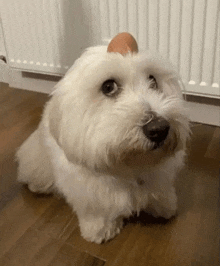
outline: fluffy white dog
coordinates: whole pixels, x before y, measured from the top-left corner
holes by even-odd
[[[57,191],[62,194],[78,216],[79,224],[82,236],[89,241],[99,243],[110,239],[120,232],[123,224],[123,218],[139,212],[145,210],[156,216],[161,216],[167,219],[175,215],[177,208],[177,199],[174,186],[174,179],[184,160],[184,151],[189,131],[189,123],[182,96],[179,77],[167,61],[149,52],[141,53],[128,48],[127,53],[117,52],[117,49],[109,52],[106,46],[91,47],[78,59],[62,80],[58,83],[50,101],[46,105],[42,119],[37,129],[23,144],[17,152],[17,158],[19,163],[18,178],[20,182],[27,183],[31,191],[41,193],[49,193]]]

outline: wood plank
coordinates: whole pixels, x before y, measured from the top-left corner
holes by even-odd
[[[220,159],[220,128],[217,127],[214,132],[211,140],[208,146],[207,150],[205,154],[205,157],[217,160],[219,161]]]
[[[30,227],[34,224],[37,220],[45,211],[49,207],[53,201],[53,197],[43,196],[39,196],[30,192],[31,191],[26,191],[22,190],[20,194],[16,197],[4,208],[0,214],[0,222],[1,220],[0,227],[0,256],[4,255],[14,244],[26,231]]]
[[[188,161],[198,161],[204,158],[206,152],[209,144],[210,143],[210,139],[214,132],[216,127],[212,126],[205,125],[194,123],[193,123],[191,128],[192,130],[192,132],[188,147]]]
[[[75,248],[70,245],[66,244],[64,244],[58,252],[54,259],[53,260],[49,265],[50,266],[74,265],[75,266],[86,266],[90,265],[97,266],[104,266],[106,262],[98,258],[94,257],[89,254],[85,252],[81,252],[79,251]]]
[[[53,201],[49,208],[48,208],[46,212],[43,213],[32,227],[33,229],[37,230],[42,233],[47,234],[54,238],[59,239],[66,240],[75,229],[78,225],[78,222],[76,214],[73,211],[67,204],[64,200],[65,199],[59,199],[57,198],[53,200]]]
[[[21,236],[9,250],[4,254],[0,260],[0,265],[11,266],[27,266],[32,265],[34,264],[30,264],[31,260],[35,257],[35,254],[45,246],[48,246],[51,241],[50,237],[46,234],[40,233],[38,231],[34,230],[30,227],[26,232],[21,235]],[[53,246],[53,250],[54,252],[61,247],[61,244],[56,242],[55,240],[55,244]]]

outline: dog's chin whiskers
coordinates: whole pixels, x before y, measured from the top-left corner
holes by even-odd
[[[173,152],[174,152],[178,145],[178,140],[179,138],[178,133],[175,133],[173,132],[172,136],[169,137],[167,144],[168,151]]]
[[[163,146],[164,145],[164,141],[163,141],[160,143],[153,142],[152,145],[151,151],[155,150]]]

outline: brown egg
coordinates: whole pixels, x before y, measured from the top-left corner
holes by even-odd
[[[122,32],[124,33],[120,33],[113,38],[109,44],[107,50],[108,52],[119,53],[123,55],[129,52],[133,53],[137,53],[138,51],[138,46],[136,41],[132,35],[126,32]]]

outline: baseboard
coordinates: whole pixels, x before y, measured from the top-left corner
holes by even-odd
[[[220,126],[220,107],[218,106],[210,105],[202,103],[191,102],[187,102],[187,104],[189,111],[191,121],[200,123],[205,124],[213,125],[216,126]]]
[[[41,74],[28,72],[24,72],[14,69],[10,68],[5,64],[0,64],[0,82],[8,83],[10,87],[27,90],[39,92],[48,94],[52,92],[54,89],[54,87],[57,83],[62,77],[60,76]]]

